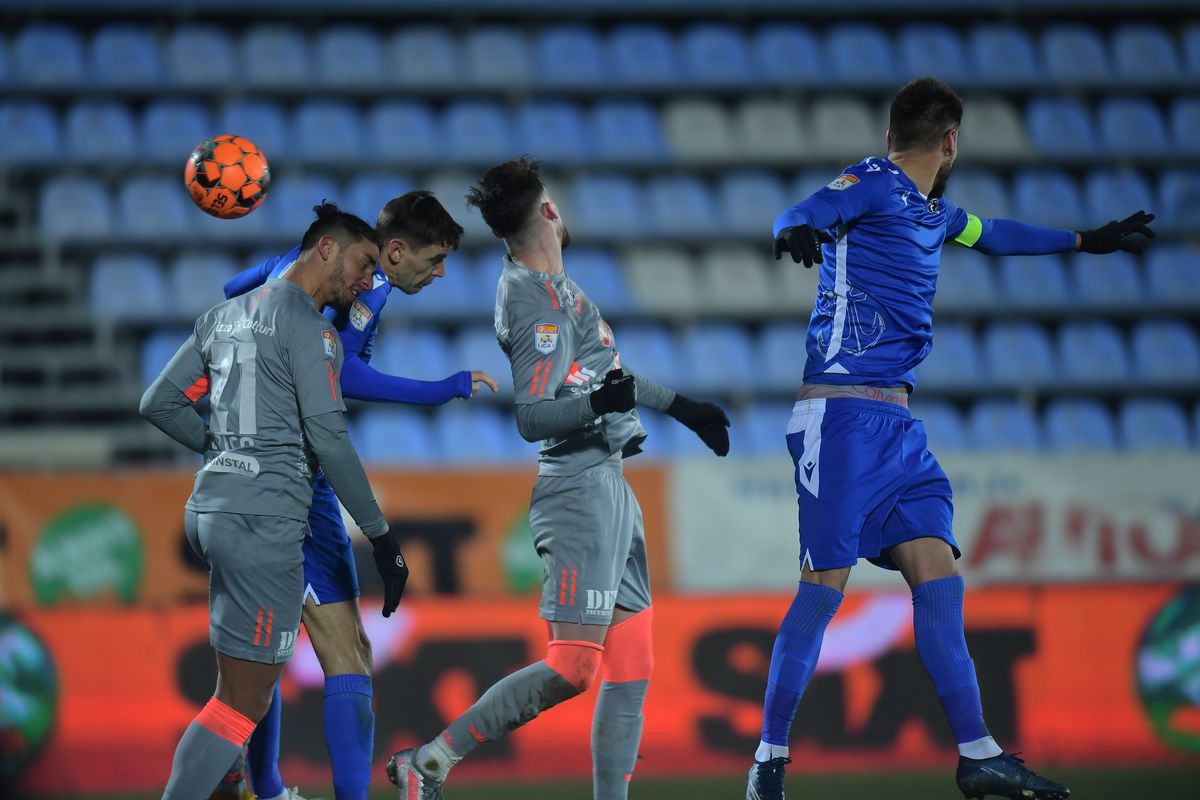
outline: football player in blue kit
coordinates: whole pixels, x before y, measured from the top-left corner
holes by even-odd
[[[782,800],[790,728],[799,701],[815,669],[825,628],[838,609],[851,568],[861,558],[902,573],[912,592],[916,647],[954,733],[960,754],[956,778],[963,795],[1060,800],[1070,795],[1067,787],[1038,775],[998,745],[985,726],[974,667],[965,642],[963,623],[964,583],[954,564],[960,553],[952,533],[952,498],[949,480],[928,448],[923,424],[910,416],[907,399],[915,384],[914,371],[932,348],[932,303],[943,244],[969,247],[989,255],[1140,252],[1154,215],[1139,212],[1089,231],[1055,230],[1002,219],[979,219],[942,196],[957,154],[963,102],[949,87],[929,77],[912,81],[899,91],[891,106],[886,158],[872,157],[850,167],[821,190],[779,215],[774,224],[776,259],[787,251],[797,263],[820,265],[817,295],[807,334],[804,380],[787,429],[787,443],[794,462],[799,510],[801,582],[774,644],[765,698],[762,739],[749,774],[747,800]]]
[[[303,544],[305,592],[303,622],[325,675],[323,718],[337,800],[367,800],[374,738],[371,650],[358,607],[359,588],[352,550],[336,495],[324,475],[319,472],[313,482],[313,498],[309,519],[310,534]],[[460,371],[441,381],[421,381],[381,373],[370,365],[380,317],[393,287],[412,296],[445,274],[444,258],[460,243],[463,230],[430,192],[416,191],[391,199],[380,212],[375,226],[382,246],[371,287],[344,310],[324,309],[339,334],[346,354],[340,381],[344,397],[361,400],[433,405],[473,396],[483,384],[496,391],[496,380],[483,371]],[[252,786],[259,800],[301,800],[295,789],[285,790],[277,767],[281,697],[277,685],[273,702],[251,738],[246,761]],[[224,285],[226,297],[234,297],[255,289],[269,279],[286,276],[296,260],[296,249],[237,274]]]

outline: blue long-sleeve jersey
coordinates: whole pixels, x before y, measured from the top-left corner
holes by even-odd
[[[993,255],[1044,254],[1074,250],[1075,232],[1037,227],[1009,220],[979,219],[942,198],[927,199],[902,170],[885,158],[871,158],[849,167],[830,184],[776,217],[774,235],[786,228],[804,224],[830,233],[835,241],[823,246],[817,294],[807,333],[804,382],[836,385],[915,386],[914,368],[926,358],[932,346],[932,307],[943,244],[949,242]]]
[[[472,390],[471,371],[460,371],[440,381],[423,381],[384,374],[370,366],[379,320],[392,287],[381,267],[377,266],[371,290],[359,295],[347,311],[340,312],[328,307],[323,311],[340,334],[345,355],[341,376],[342,393],[345,397],[359,400],[399,402],[412,404],[439,405],[457,397],[470,398]],[[284,254],[267,260],[236,275],[224,284],[225,297],[229,298],[242,294],[261,285],[267,280],[284,276],[297,259],[301,248],[297,247]]]

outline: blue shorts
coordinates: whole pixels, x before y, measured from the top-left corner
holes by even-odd
[[[308,520],[310,535],[305,537],[303,547],[304,564],[305,601],[310,595],[317,604],[341,602],[357,598],[360,592],[351,543],[342,519],[340,505],[330,484],[322,473],[313,481],[313,499]]]
[[[957,559],[961,554],[952,534],[952,492],[947,476],[928,449],[923,422],[913,419],[906,408],[886,402],[848,398],[823,398],[795,402],[786,441],[794,463],[798,497],[801,561],[815,571],[853,566],[861,557],[887,569],[898,569],[885,551],[897,544],[922,537],[938,537],[949,543]]]

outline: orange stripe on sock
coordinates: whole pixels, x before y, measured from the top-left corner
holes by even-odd
[[[260,645],[263,619],[263,610],[260,606],[257,616],[257,619],[253,644],[256,646]]]
[[[255,729],[255,723],[232,708],[213,697],[208,702],[194,718],[195,722],[214,734],[240,747],[243,746]]]
[[[606,636],[603,669],[603,680],[609,682],[624,682],[650,679],[653,667],[652,628],[653,608],[649,607],[627,619],[610,627]]]

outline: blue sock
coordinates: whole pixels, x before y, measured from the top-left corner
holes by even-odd
[[[324,695],[324,731],[331,762],[336,800],[367,800],[371,774],[374,732],[374,715],[372,707],[372,680],[370,676],[351,674],[326,677]]]
[[[800,699],[815,670],[825,629],[840,605],[842,592],[817,584],[801,582],[795,598],[782,623],[773,648],[765,700],[762,740],[769,744],[786,746],[792,722]]]
[[[282,780],[278,768],[281,702],[280,688],[277,682],[272,701],[266,713],[257,725],[249,741],[246,762],[252,789],[257,796],[267,798],[276,797],[284,791]]]
[[[920,584],[913,589],[914,629],[917,650],[923,664],[932,681],[958,743],[970,742],[989,736],[983,717],[978,684],[973,663],[965,642],[963,617],[964,583],[961,576],[951,576]]]

